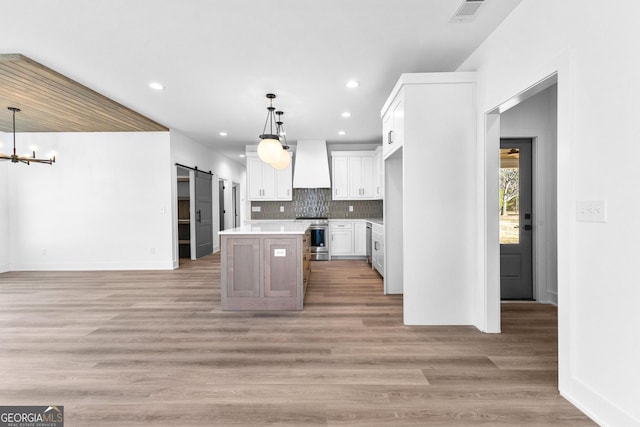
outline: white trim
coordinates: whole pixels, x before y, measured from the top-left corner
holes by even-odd
[[[129,271],[136,270],[174,270],[174,263],[171,259],[166,261],[143,261],[137,262],[133,261],[117,262],[65,262],[43,263],[26,263],[10,264],[10,271],[104,271],[125,270]]]

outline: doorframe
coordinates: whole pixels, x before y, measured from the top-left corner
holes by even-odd
[[[573,107],[574,55],[568,50],[544,64],[519,76],[509,75],[504,76],[504,96],[495,99],[507,100],[493,105],[487,103],[490,108],[481,107],[479,120],[485,127],[479,129],[481,141],[479,180],[480,203],[478,244],[480,256],[478,262],[480,276],[483,281],[478,301],[477,326],[480,330],[490,333],[500,332],[499,272],[498,211],[494,206],[497,199],[498,160],[499,130],[501,108],[514,105],[553,84],[558,83],[557,100],[557,258],[558,300],[558,385],[561,395],[574,394],[577,383],[571,368],[576,363],[572,342],[576,334],[576,327],[573,314],[576,291],[575,252],[576,239],[575,234],[575,146],[573,136]],[[545,87],[549,79],[554,82]]]
[[[529,137],[533,139],[532,154],[532,173],[534,177],[532,184],[533,210],[540,213],[539,198],[540,190],[538,181],[540,177],[538,168],[540,164],[539,153],[537,146],[537,137],[531,135],[535,133],[540,133],[528,128],[524,134],[501,134],[500,123],[500,115],[507,110],[525,101],[559,82],[559,72],[555,71],[540,80],[496,107],[485,113],[485,143],[484,164],[485,178],[483,191],[485,212],[483,228],[484,234],[481,238],[484,242],[485,257],[484,272],[484,332],[497,333],[501,332],[500,305],[500,273],[499,214],[494,205],[499,196],[498,174],[499,168],[499,154],[500,139],[511,137]],[[539,299],[539,279],[537,254],[541,237],[537,234],[534,220],[534,231],[532,252],[534,291],[534,298]],[[558,222],[558,294],[560,291],[560,234],[560,203],[558,202],[557,210]],[[558,120],[557,155],[558,168],[560,164],[560,125]],[[560,195],[560,178],[559,173],[556,180],[557,194]],[[560,113],[560,91],[558,91],[558,116]]]

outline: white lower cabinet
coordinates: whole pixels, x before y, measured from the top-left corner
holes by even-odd
[[[377,224],[373,224],[372,227],[372,265],[384,278],[384,230],[382,226]]]
[[[366,256],[366,221],[362,220],[353,223],[354,231],[354,255],[361,256]]]
[[[329,230],[330,232],[330,256],[333,257],[347,256],[351,257],[358,256],[366,256],[366,224],[365,220],[330,220]]]

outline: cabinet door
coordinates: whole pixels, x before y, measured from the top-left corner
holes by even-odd
[[[362,256],[366,255],[366,225],[365,221],[359,221],[354,223],[354,255]]]
[[[288,167],[284,169],[276,171],[276,184],[277,188],[276,193],[276,198],[279,200],[292,200],[292,164],[290,163]]]
[[[334,200],[345,199],[349,199],[349,157],[345,156],[334,156],[332,159],[332,188],[333,186],[332,197]]]
[[[276,169],[269,164],[262,162],[262,195],[261,199],[271,200],[275,200],[276,196]]]
[[[354,199],[363,197],[362,194],[362,158],[359,156],[349,156],[348,161],[348,170],[349,192],[349,198]]]
[[[298,281],[300,267],[298,267],[301,248],[298,247],[298,238],[280,238],[265,238],[263,243],[264,257],[264,297],[297,297]]]
[[[227,275],[226,280],[221,281],[226,284],[225,290],[227,298],[242,297],[260,297],[261,274],[260,263],[260,240],[257,238],[225,238],[222,243],[226,245],[226,256],[223,267],[223,274]]]
[[[360,184],[362,189],[360,197],[369,199],[374,197],[374,157],[370,155],[366,155],[361,157],[361,177]]]
[[[383,118],[383,152],[384,158],[386,158],[404,144],[404,111],[403,94],[400,92]]]
[[[372,263],[375,269],[384,277],[384,241],[382,235],[374,232],[372,235]]]
[[[334,255],[353,255],[353,231],[350,229],[347,230],[339,230],[331,232],[331,244],[330,248],[332,257]]]
[[[256,156],[251,156],[247,155],[247,178],[248,196],[249,200],[258,200],[262,198],[262,161]]]
[[[384,199],[384,163],[381,149],[378,149],[374,156],[374,199]]]

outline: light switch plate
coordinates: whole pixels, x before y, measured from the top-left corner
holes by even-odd
[[[274,257],[286,257],[286,249],[274,249]]]
[[[284,212],[285,208],[284,210],[284,206],[280,206],[280,211],[281,213]]]
[[[251,209],[252,212],[261,212],[261,207],[259,206],[252,206]]]
[[[350,205],[349,208],[349,212],[353,212],[353,206]]]
[[[595,201],[576,201],[576,220],[582,222],[598,222],[603,223],[607,221],[607,206],[605,200],[599,200]]]

